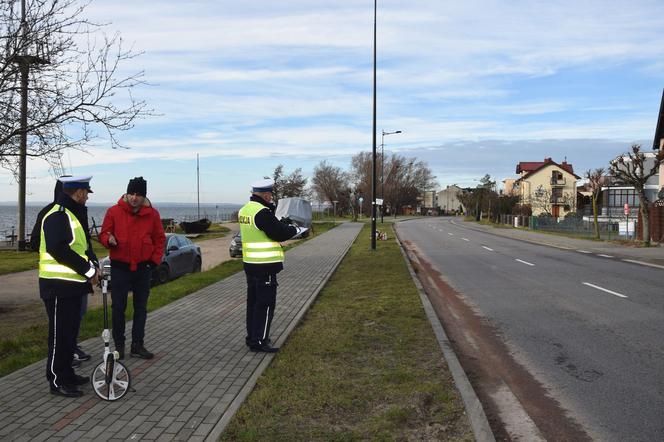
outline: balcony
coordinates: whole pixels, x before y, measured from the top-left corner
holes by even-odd
[[[566,179],[564,178],[553,178],[553,176],[550,180],[550,185],[553,186],[565,186],[566,184]]]

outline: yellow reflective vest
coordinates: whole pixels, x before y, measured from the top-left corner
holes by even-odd
[[[284,253],[280,243],[269,238],[263,231],[256,227],[255,222],[255,215],[260,211],[267,208],[263,205],[254,201],[250,201],[240,209],[238,216],[238,221],[240,226],[242,241],[243,262],[253,264],[262,264],[284,262]]]
[[[68,217],[73,240],[68,244],[72,250],[87,261],[88,259],[86,252],[88,244],[84,228],[75,215],[68,209],[63,206],[57,204],[43,217],[41,231],[39,257],[39,278],[64,280],[78,282],[86,282],[87,278],[68,267],[57,262],[46,250],[46,243],[43,225],[46,219],[52,214],[58,211],[63,211]]]

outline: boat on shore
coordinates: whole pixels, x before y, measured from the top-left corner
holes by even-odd
[[[189,222],[185,221],[180,222],[179,224],[183,231],[188,234],[203,233],[207,231],[211,225],[211,221],[207,218],[202,218],[195,221]]]

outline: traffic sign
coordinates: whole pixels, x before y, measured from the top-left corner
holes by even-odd
[[[376,198],[376,204],[378,205],[382,205],[383,203],[383,199],[379,198]]]

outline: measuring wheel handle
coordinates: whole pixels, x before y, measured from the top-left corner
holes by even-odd
[[[114,401],[123,397],[127,392],[131,390],[131,376],[129,370],[119,360],[119,353],[116,351],[110,352],[110,339],[111,337],[108,324],[107,303],[108,279],[105,277],[101,280],[104,311],[104,329],[101,336],[104,343],[104,351],[102,361],[94,369],[90,378],[91,385],[96,395],[106,401]]]

